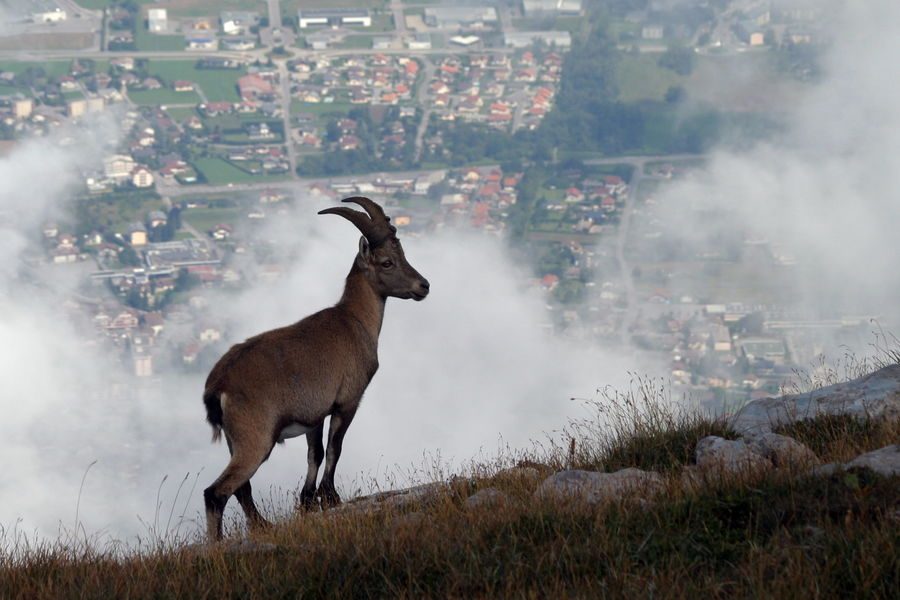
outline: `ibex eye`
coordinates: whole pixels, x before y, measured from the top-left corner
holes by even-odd
[[[384,268],[389,268],[393,266],[393,262],[389,260],[387,260],[383,262],[382,261],[381,266]]]

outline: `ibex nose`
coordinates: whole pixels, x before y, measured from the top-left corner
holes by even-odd
[[[420,285],[424,290],[428,291],[430,288],[430,284],[427,279],[423,278],[420,282]]]

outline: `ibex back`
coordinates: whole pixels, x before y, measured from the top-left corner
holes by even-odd
[[[223,434],[232,458],[223,472],[204,492],[208,534],[212,540],[222,538],[222,515],[229,496],[235,494],[252,528],[269,524],[259,513],[252,498],[250,479],[270,454],[274,444],[305,433],[308,444],[308,472],[299,503],[308,510],[321,502],[323,509],[341,502],[334,486],[334,474],[346,432],[356,412],[364,392],[378,368],[377,346],[387,297],[421,300],[429,293],[429,283],[407,261],[396,231],[379,205],[365,197],[354,197],[343,200],[361,205],[369,215],[344,207],[327,208],[318,214],[337,214],[351,221],[363,234],[339,302],[294,324],[262,333],[232,347],[215,365],[207,378],[204,395],[208,421],[212,425],[214,442]],[[326,461],[323,479],[316,490],[317,473],[324,457]],[[326,452],[323,442],[325,417],[330,417]]]

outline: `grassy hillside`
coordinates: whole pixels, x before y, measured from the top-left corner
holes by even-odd
[[[695,414],[669,411],[653,388],[640,388],[637,394],[603,406],[597,421],[576,422],[569,430],[573,444],[473,468],[421,502],[383,504],[381,510],[346,508],[326,513],[299,514],[268,531],[249,535],[232,530],[232,540],[216,546],[182,544],[125,557],[113,550],[74,551],[62,545],[23,549],[15,556],[0,557],[0,587],[2,598],[220,597],[239,598],[352,597],[720,597],[889,598],[900,585],[900,477],[884,477],[864,468],[820,476],[787,469],[704,478],[692,485],[683,485],[682,466],[691,464],[698,440],[708,435],[735,437],[723,424]],[[535,496],[534,491],[547,474],[566,467],[613,471],[630,464],[659,471],[665,476],[665,493],[594,505]],[[900,440],[898,421],[854,421],[850,418],[827,417],[784,428],[817,452],[821,461],[841,460]],[[486,487],[501,491],[503,500],[474,506],[465,498]]]

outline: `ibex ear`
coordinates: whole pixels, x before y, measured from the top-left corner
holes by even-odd
[[[359,266],[365,266],[369,258],[370,254],[370,248],[369,244],[367,240],[364,236],[361,236],[359,242],[359,253],[358,257],[362,264]]]

